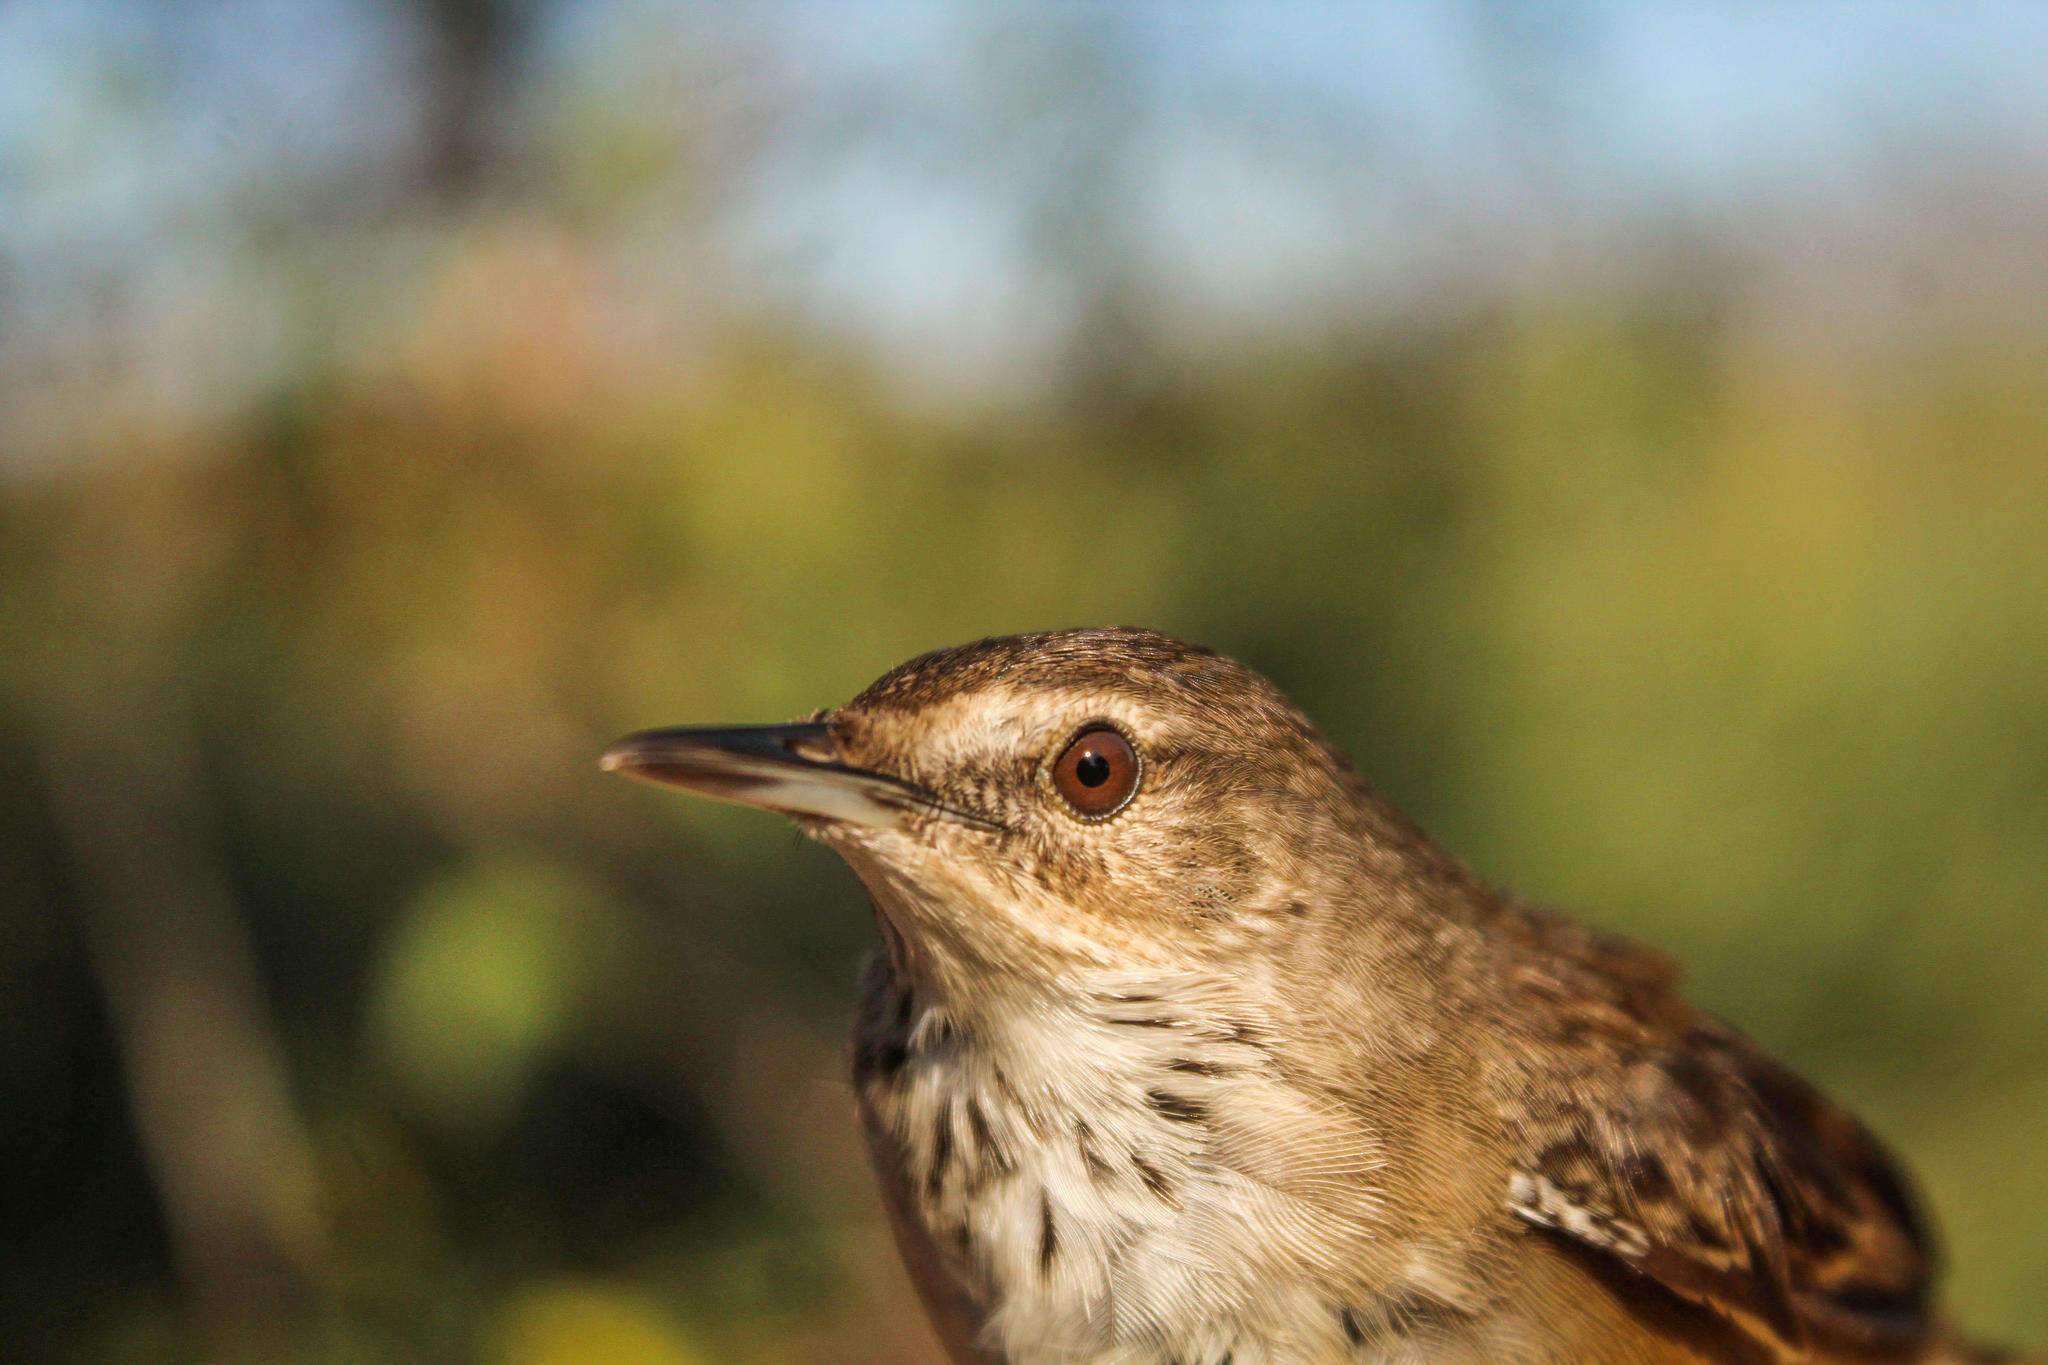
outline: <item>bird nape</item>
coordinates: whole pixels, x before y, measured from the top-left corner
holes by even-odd
[[[1935,1313],[1931,1238],[1906,1176],[1858,1121],[1677,993],[1674,971],[1656,954],[1523,905],[1489,887],[1363,786],[1343,756],[1264,678],[1223,656],[1146,630],[1099,629],[989,639],[912,659],[839,708],[797,726],[644,731],[606,753],[606,768],[785,813],[848,861],[873,899],[882,947],[865,979],[854,1053],[859,1111],[904,1257],[948,1350],[964,1360],[1162,1362],[1971,1360]]]

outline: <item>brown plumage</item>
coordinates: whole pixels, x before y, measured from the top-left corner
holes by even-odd
[[[834,712],[779,730],[650,732],[621,743],[606,765],[789,813],[851,863],[875,901],[884,949],[867,980],[854,1050],[861,1113],[903,1251],[949,1350],[960,1360],[1160,1362],[1964,1360],[1936,1315],[1931,1237],[1894,1159],[1850,1116],[1681,996],[1666,962],[1495,893],[1362,787],[1344,760],[1269,683],[1228,659],[1147,631],[1099,630],[991,639],[913,659]]]

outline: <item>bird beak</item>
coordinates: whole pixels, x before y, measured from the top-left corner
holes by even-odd
[[[599,766],[606,770],[787,814],[879,828],[897,827],[912,811],[956,816],[920,787],[886,775],[845,765],[828,724],[815,723],[735,728],[691,727],[642,731],[620,740],[602,755]]]

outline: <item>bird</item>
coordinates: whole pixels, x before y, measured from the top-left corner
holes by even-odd
[[[1100,628],[995,637],[925,654],[890,671],[849,702],[792,725],[643,730],[605,751],[604,769],[782,813],[849,863],[873,904],[880,946],[862,981],[852,1050],[855,1103],[900,1251],[947,1353],[957,1362],[1263,1365],[1267,1362],[1579,1362],[1984,1361],[2009,1358],[1964,1343],[1938,1312],[1934,1236],[1907,1174],[1865,1126],[1726,1024],[1686,1002],[1665,957],[1496,890],[1366,787],[1348,760],[1270,681],[1226,656],[1146,629]]]

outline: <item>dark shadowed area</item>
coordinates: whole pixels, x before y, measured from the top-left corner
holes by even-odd
[[[1494,879],[1660,945],[1688,965],[1694,994],[1861,1111],[1919,1172],[1946,1234],[1956,1315],[1987,1335],[2048,1341],[2048,81],[2048,10],[2025,4],[1200,6],[693,6],[645,0],[20,0],[0,7],[0,1261],[0,1336],[11,1359],[396,1359],[899,1362],[934,1359],[857,1151],[844,1044],[868,913],[851,874],[779,821],[607,778],[594,760],[616,735],[655,724],[783,721],[845,699],[903,657],[980,635],[1079,624],[1150,624],[1238,655],[1291,692],[1386,794]]]

